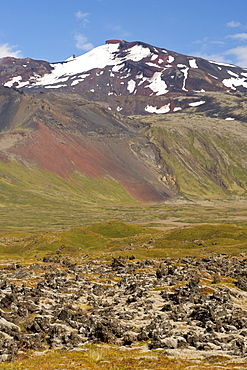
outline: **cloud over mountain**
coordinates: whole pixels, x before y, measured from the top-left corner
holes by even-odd
[[[16,46],[12,46],[8,44],[10,43],[6,43],[4,44],[0,44],[0,58],[2,58],[8,56],[14,57],[16,58],[20,58],[21,56],[21,51],[19,50],[15,50]]]
[[[81,50],[88,51],[94,48],[94,45],[92,43],[88,42],[88,38],[84,35],[80,33],[79,33],[74,36],[75,39],[75,44],[76,48]]]

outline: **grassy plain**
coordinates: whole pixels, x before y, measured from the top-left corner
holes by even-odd
[[[41,258],[58,254],[64,257],[68,256],[76,260],[82,258],[91,259],[110,260],[114,257],[120,256],[127,257],[133,255],[137,258],[141,259],[150,258],[164,258],[169,257],[173,258],[184,257],[189,255],[201,257],[214,253],[218,254],[223,253],[234,255],[247,252],[247,227],[243,226],[224,224],[208,224],[175,228],[153,227],[142,227],[135,225],[123,223],[119,221],[108,221],[89,226],[72,228],[67,230],[55,230],[34,232],[30,233],[26,232],[2,232],[0,235],[0,258],[3,260],[23,259],[27,260]]]

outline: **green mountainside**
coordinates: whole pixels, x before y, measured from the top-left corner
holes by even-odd
[[[212,93],[205,93],[204,100],[209,102],[197,108],[190,108],[179,113],[144,117],[137,117],[147,125],[143,131],[157,150],[163,181],[178,193],[188,197],[211,198],[223,198],[230,195],[245,195],[247,187],[247,149],[246,145],[247,135],[247,99],[230,94]]]
[[[194,222],[197,204],[204,201],[221,202],[233,202],[239,197],[240,202],[245,200],[247,183],[247,149],[246,145],[247,133],[247,99],[242,93],[201,93],[180,97],[181,105],[188,106],[192,100],[204,103],[170,114],[154,114],[143,116],[124,116],[110,111],[100,104],[86,101],[76,94],[70,96],[48,93],[33,95],[1,87],[0,92],[0,231],[26,228],[30,230],[79,226],[96,222],[114,219],[131,222],[159,220],[170,215],[178,214],[179,202],[183,203],[184,207],[180,214],[184,223],[186,214]],[[210,219],[202,209],[199,216],[202,222]],[[188,212],[187,204],[194,209]]]

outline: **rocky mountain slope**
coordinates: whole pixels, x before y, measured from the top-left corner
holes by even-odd
[[[99,202],[118,203],[117,198],[130,202],[120,190],[122,189],[133,198],[140,201],[158,203],[178,195],[201,198],[220,198],[235,195],[245,195],[247,186],[246,142],[247,98],[238,94],[213,92],[195,94],[192,99],[206,102],[198,107],[190,103],[191,96],[178,97],[182,106],[191,105],[180,112],[167,114],[127,117],[113,112],[97,103],[87,101],[77,94],[58,94],[50,93],[28,94],[16,91],[11,88],[1,87],[0,92],[0,117],[1,127],[0,144],[2,196],[4,200],[15,188],[22,181],[32,175],[28,172],[38,169],[54,175],[76,188],[79,193],[85,193],[84,201],[90,204],[94,198]],[[47,198],[47,192],[42,184],[54,185],[55,196],[61,197],[64,191],[45,177],[41,182],[40,178],[36,187],[32,183],[32,190]],[[13,175],[11,168],[15,162],[26,168],[26,175],[20,179],[18,174]],[[94,195],[86,183],[86,179],[92,179],[100,192]],[[102,181],[102,189],[97,185],[97,181]]]
[[[132,121],[112,114],[108,110],[86,101],[79,96],[65,98],[52,94],[25,95],[2,86],[0,98],[1,105],[0,110],[1,131],[0,142],[0,154],[3,161],[17,161],[25,165],[33,165],[50,172],[62,178],[66,181],[72,181],[71,175],[78,172],[88,177],[97,179],[109,178],[118,183],[133,197],[141,201],[159,202],[172,196],[173,192],[158,180],[157,171],[155,164],[155,154],[148,146],[147,140],[143,135],[139,135],[135,126]],[[135,153],[131,148],[130,143],[137,141],[144,147],[147,146],[150,153],[149,163]]]
[[[233,65],[218,63],[200,58],[184,55],[161,48],[156,47],[140,42],[128,42],[121,40],[108,40],[105,45],[100,46],[85,54],[78,57],[74,56],[61,63],[51,63],[29,59],[4,58],[0,60],[0,84],[9,87],[15,87],[31,91],[50,91],[77,92],[89,100],[108,102],[109,108],[124,114],[131,114],[160,113],[175,112],[183,107],[175,97],[197,92],[212,91],[238,91],[246,93],[247,89],[247,70]],[[199,100],[196,104],[204,104]]]
[[[214,92],[197,96],[206,103],[198,107],[190,107],[177,114],[157,115],[153,117],[138,117],[147,126],[143,130],[159,154],[159,163],[160,171],[163,175],[163,182],[178,192],[191,196],[208,197],[221,197],[228,194],[242,195],[246,193],[247,177],[246,147],[247,133],[246,129],[247,117],[247,98],[234,95]]]
[[[73,57],[62,63],[51,64],[47,62],[27,59],[4,58],[0,60],[0,90],[0,167],[3,205],[22,189],[42,197],[50,197],[44,187],[54,186],[54,197],[61,199],[65,187],[73,199],[75,192],[83,194],[83,202],[91,205],[93,201],[108,203],[131,202],[131,198],[143,202],[157,203],[179,196],[219,198],[235,195],[245,195],[247,184],[246,152],[247,92],[247,70],[231,65],[227,65],[183,55],[142,43],[111,40],[81,57]],[[43,171],[36,186],[30,179],[37,169]],[[26,170],[19,169],[21,176],[13,170],[14,162]],[[50,174],[56,175],[56,180],[46,180]],[[64,183],[58,187],[61,178]]]

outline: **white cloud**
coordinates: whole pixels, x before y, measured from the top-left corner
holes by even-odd
[[[240,27],[241,25],[241,23],[236,21],[231,21],[227,23],[227,26],[233,28]]]
[[[231,49],[225,52],[226,55],[234,55],[234,56],[236,59],[236,64],[244,68],[247,68],[247,46],[238,46],[238,47]]]
[[[201,57],[205,59],[223,63],[237,65],[243,68],[247,68],[247,31],[246,33],[247,24],[246,26],[236,21],[227,22],[227,26],[232,28],[231,32],[231,34],[226,35],[219,38],[205,37],[200,40],[196,40],[193,44],[197,44],[197,50],[189,54]],[[238,26],[242,32],[237,32],[233,28],[237,28]]]
[[[89,14],[90,13],[84,13],[81,11],[77,11],[75,14],[76,18],[81,19],[87,18]]]
[[[18,58],[22,57],[21,56],[21,51],[19,50],[14,50],[15,48],[15,46],[12,46],[7,43],[3,44],[0,44],[0,58],[6,57],[8,56]]]
[[[222,63],[233,64],[231,60],[225,58],[224,53],[220,54],[214,53],[216,54],[209,54],[197,52],[196,51],[193,55],[200,57],[204,59],[216,62]]]
[[[81,11],[77,11],[75,14],[75,16],[78,20],[82,21],[83,28],[84,27],[86,27],[89,22],[88,17],[91,14],[89,13],[85,13]]]
[[[215,53],[213,54],[205,53],[198,51],[191,54],[204,59],[209,60],[216,62],[237,65],[243,68],[247,68],[247,46],[239,46],[235,48],[234,48],[224,51],[221,53]]]
[[[94,46],[93,44],[88,42],[88,40],[86,36],[82,34],[77,34],[75,35],[75,39],[76,43],[75,44],[76,48],[83,50],[88,51],[94,48]]]
[[[240,33],[236,34],[227,36],[231,38],[234,39],[243,40],[247,40],[247,33]]]

